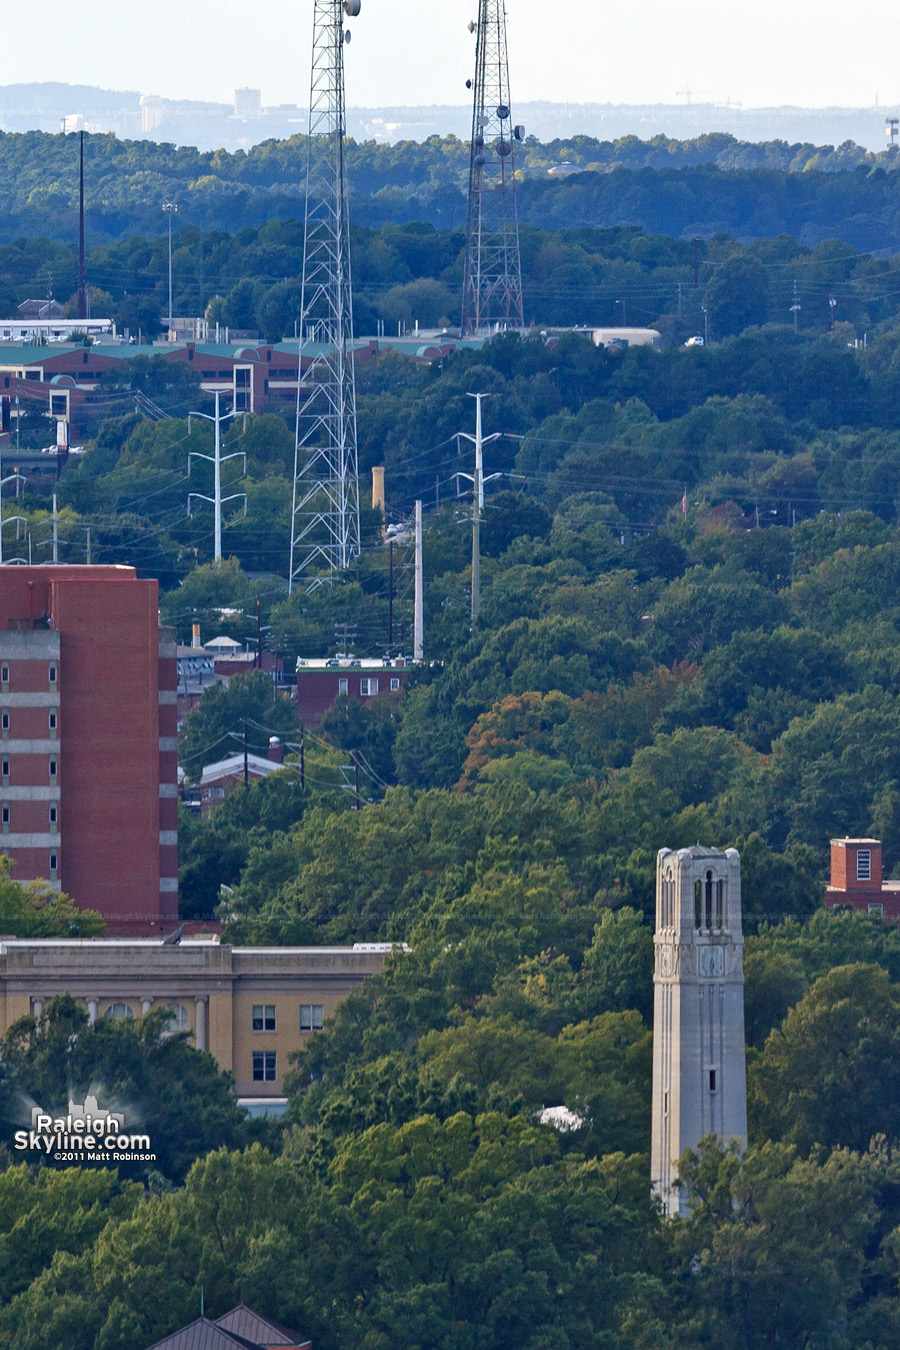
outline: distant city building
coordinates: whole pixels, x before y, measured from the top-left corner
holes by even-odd
[[[847,906],[877,918],[900,920],[900,881],[884,881],[883,876],[883,846],[880,840],[864,838],[837,838],[831,840],[831,857],[830,882],[826,890],[825,904],[831,908]]]
[[[0,849],[13,860],[15,880],[41,879],[69,894],[78,905],[100,911],[111,933],[151,933],[175,922],[178,896],[177,825],[176,656],[174,633],[158,626],[158,582],[138,579],[131,566],[9,566],[0,569]]]
[[[262,114],[261,90],[256,89],[242,88],[236,90],[234,96],[234,115],[238,118],[259,118]]]
[[[736,849],[724,851],[698,846],[676,852],[662,848],[657,857],[651,1178],[666,1213],[683,1212],[686,1203],[676,1184],[683,1151],[694,1148],[705,1135],[716,1135],[722,1141],[746,1142],[747,1128],[740,859]]]
[[[253,1107],[277,1106],[284,1098],[283,1079],[291,1067],[291,1056],[320,1031],[349,992],[382,970],[390,945],[366,944],[350,947],[230,947],[211,936],[168,943],[156,939],[38,940],[0,939],[0,1037],[19,1018],[30,1015],[40,1018],[51,998],[65,992],[83,1003],[91,1023],[104,1016],[116,1019],[138,1017],[156,1008],[172,1011],[172,1030],[188,1032],[197,1048],[209,1051],[223,1070],[233,1073],[237,1098]]]
[[[316,727],[342,694],[360,702],[391,695],[398,697],[410,677],[412,668],[406,658],[376,660],[347,657],[336,657],[328,659],[298,659],[296,667],[297,710],[300,721],[304,726]]]

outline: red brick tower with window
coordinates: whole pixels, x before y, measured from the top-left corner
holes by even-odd
[[[13,860],[15,880],[45,879],[81,906],[100,910],[111,934],[148,934],[170,929],[177,916],[177,813],[176,652],[174,634],[159,628],[157,581],[139,580],[131,567],[0,567],[0,754],[2,758],[0,849]]]

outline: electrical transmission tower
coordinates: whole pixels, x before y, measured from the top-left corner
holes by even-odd
[[[524,316],[515,181],[515,144],[524,138],[524,127],[513,125],[510,99],[505,0],[479,0],[479,20],[469,28],[477,34],[476,72],[469,180],[466,254],[462,313],[462,336],[482,336],[507,329],[524,328]]]
[[[343,55],[351,34],[344,29],[344,15],[357,16],[362,0],[315,0],[300,325],[300,346],[289,587],[313,588],[349,565],[360,549],[357,431],[347,179],[344,154],[346,115]]]

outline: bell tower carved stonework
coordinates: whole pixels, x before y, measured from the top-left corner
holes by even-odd
[[[708,1134],[745,1143],[747,1133],[740,860],[737,849],[723,851],[699,846],[678,851],[661,849],[657,857],[656,898],[653,1082],[651,1168],[653,1183],[667,1213],[681,1213],[686,1205],[676,1186],[681,1154]]]

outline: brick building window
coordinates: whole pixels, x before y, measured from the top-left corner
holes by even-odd
[[[55,879],[58,871],[58,855],[55,851],[50,853],[49,858],[50,879]]]
[[[10,808],[8,804],[3,804],[0,810],[0,819],[4,828],[8,828],[10,824]]]
[[[58,824],[58,808],[54,805],[49,806],[49,824],[54,827]]]
[[[57,729],[57,715],[55,711],[51,711],[49,714],[48,722],[50,733],[55,733]]]
[[[58,771],[58,760],[52,757],[49,761],[49,776],[52,784],[55,784]]]
[[[253,1051],[252,1056],[252,1064],[253,1082],[272,1082],[276,1080],[276,1053],[271,1051]]]
[[[884,907],[883,903],[870,903],[867,908],[869,917],[872,917],[883,921],[884,913]]]
[[[2,777],[4,780],[8,780],[10,775],[10,763],[9,759],[2,759]]]
[[[349,680],[345,677],[340,677],[338,683],[338,689],[339,695],[347,695],[349,690]]]
[[[399,691],[401,684],[399,677],[391,677],[390,682],[390,686],[391,692],[395,692]]]
[[[276,1005],[253,1005],[252,1014],[252,1028],[254,1032],[274,1032],[276,1028]]]
[[[379,693],[379,679],[374,677],[368,678],[363,677],[360,681],[360,697],[374,696]]]
[[[318,1030],[322,1028],[324,1019],[324,1005],[300,1005],[300,1019],[299,1024],[301,1032],[309,1032]]]
[[[4,664],[0,669],[0,680],[3,684],[8,685],[10,676],[10,669],[8,665]]]
[[[8,732],[10,728],[10,715],[8,711],[3,711],[0,715],[0,729],[4,732]]]
[[[857,880],[862,881],[871,881],[871,850],[861,850],[857,851]]]
[[[49,669],[49,683],[52,685],[56,684],[57,680],[57,664],[50,664]]]

